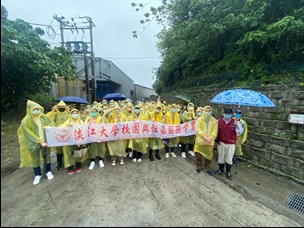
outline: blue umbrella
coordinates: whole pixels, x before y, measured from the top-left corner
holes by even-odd
[[[126,99],[125,95],[118,93],[109,93],[111,94],[107,94],[101,99],[112,100],[116,100],[114,101],[120,100],[124,100]]]
[[[86,100],[82,98],[74,96],[67,96],[63,97],[60,97],[55,100],[57,101],[61,101],[61,100],[65,102],[66,103],[84,104],[88,104],[90,103]]]
[[[215,96],[210,102],[212,103],[225,104],[249,106],[268,107],[275,107],[275,106],[271,100],[263,94],[262,93],[246,89],[235,89],[233,90],[227,90],[220,93]]]

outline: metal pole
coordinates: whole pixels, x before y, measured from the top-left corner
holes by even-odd
[[[54,17],[60,24],[61,40],[61,44],[64,48],[64,40],[63,25],[62,18],[58,18],[57,16],[55,17]],[[68,82],[69,81],[65,80],[65,88],[66,96],[70,95],[69,94],[69,87]]]
[[[87,61],[86,55],[84,52],[84,60],[85,76],[85,81],[86,95],[86,99],[91,103],[92,103],[90,99],[89,84],[88,72]]]
[[[92,79],[92,102],[96,100],[96,85],[95,68],[95,61],[93,47],[93,30],[92,32],[93,27],[93,23],[91,17],[88,17],[90,26],[90,35],[91,51],[91,63]]]

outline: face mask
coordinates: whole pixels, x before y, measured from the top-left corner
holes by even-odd
[[[186,109],[186,106],[183,106],[183,109]]]
[[[91,115],[93,117],[95,117],[99,114],[96,112],[92,112]]]
[[[172,112],[176,112],[176,109],[174,108],[173,107]]]
[[[229,114],[225,114],[222,116],[226,119],[230,119],[231,117],[231,115]]]
[[[63,108],[59,108],[57,109],[61,112],[63,112],[67,109]]]
[[[210,116],[211,112],[205,112],[205,113],[207,117]]]
[[[72,118],[74,119],[78,119],[78,116],[80,115],[76,114],[72,114]]]
[[[89,113],[90,111],[90,109],[86,109],[86,112]]]
[[[139,113],[140,111],[140,109],[135,109],[135,113]]]
[[[155,112],[158,113],[161,111],[158,109],[156,109]]]
[[[179,114],[181,110],[179,109],[177,109],[177,111]]]
[[[107,102],[103,102],[104,105],[107,105]]]
[[[235,116],[234,117],[238,119],[241,117],[241,114],[237,113],[233,115]]]
[[[197,112],[196,114],[197,116],[201,116],[203,114],[201,112]]]
[[[99,111],[102,111],[102,108],[98,108]]]
[[[40,109],[34,109],[36,110],[32,110],[32,114],[34,115],[38,115],[41,111]]]
[[[193,109],[193,107],[189,107],[189,111],[192,111]]]

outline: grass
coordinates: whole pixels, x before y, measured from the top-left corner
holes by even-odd
[[[18,138],[17,134],[17,130],[23,117],[21,117],[15,114],[1,114],[1,166],[1,170],[8,167],[13,166],[19,165],[20,159],[20,154]]]

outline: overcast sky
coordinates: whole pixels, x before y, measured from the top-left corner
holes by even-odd
[[[59,23],[53,19],[53,15],[63,16],[66,18],[74,18],[78,16],[86,16],[91,17],[96,27],[93,28],[93,34],[94,52],[96,57],[101,57],[110,60],[131,78],[136,83],[151,88],[154,82],[152,70],[159,66],[161,61],[160,54],[157,50],[156,45],[157,40],[156,36],[161,28],[155,22],[150,24],[137,38],[133,38],[132,31],[136,30],[140,33],[144,27],[138,22],[145,17],[142,15],[152,6],[158,6],[161,0],[84,0],[2,0],[1,4],[5,6],[8,12],[8,19],[13,20],[19,18],[31,23],[51,25],[58,34],[54,39],[50,39],[47,35],[42,36],[53,45],[59,46],[61,40],[59,27]],[[74,31],[74,34],[65,31],[65,40],[78,40],[89,41],[88,30],[83,34],[81,30],[78,35]],[[135,11],[135,8],[131,6],[131,2],[147,4],[144,11]],[[40,27],[44,29],[47,27]]]

